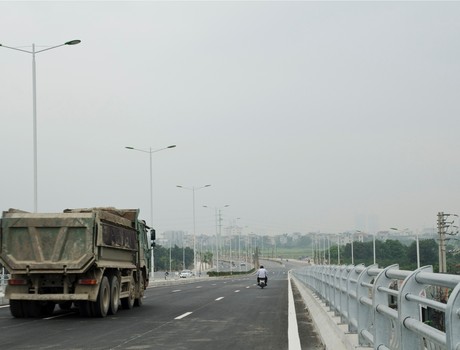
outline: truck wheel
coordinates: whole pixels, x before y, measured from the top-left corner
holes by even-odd
[[[117,313],[119,304],[120,294],[120,285],[117,276],[113,276],[110,282],[110,306],[108,312],[109,314],[113,315]]]
[[[138,306],[138,307],[142,306],[143,299],[145,287],[145,283],[144,280],[142,272],[140,275],[139,291],[138,295],[140,296],[134,300],[134,306]]]
[[[104,317],[107,315],[110,305],[110,287],[107,276],[103,276],[99,290],[98,296],[96,301],[93,305],[94,309],[94,316],[99,317]]]
[[[10,300],[10,311],[13,317],[18,318],[22,318],[26,317],[24,310],[25,304],[24,306],[24,301],[20,300]]]
[[[134,305],[135,299],[135,289],[134,284],[135,282],[133,277],[131,277],[131,281],[130,283],[129,290],[130,292],[128,297],[124,298],[121,299],[121,303],[123,308],[126,309],[132,309]]]
[[[132,309],[134,305],[135,298],[133,293],[130,293],[130,294],[128,297],[121,299],[121,302],[123,309]]]

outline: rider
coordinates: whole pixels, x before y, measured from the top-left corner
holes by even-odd
[[[257,284],[259,284],[261,279],[264,279],[265,283],[265,285],[267,285],[268,277],[268,272],[264,267],[262,264],[256,273],[257,279]]]

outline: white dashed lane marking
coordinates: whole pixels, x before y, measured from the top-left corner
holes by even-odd
[[[192,314],[192,312],[188,312],[186,313],[185,313],[175,318],[177,320],[181,319],[188,316],[188,315]]]

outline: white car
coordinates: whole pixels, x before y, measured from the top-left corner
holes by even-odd
[[[190,270],[184,270],[180,272],[179,277],[182,278],[192,277],[193,275],[192,271]]]

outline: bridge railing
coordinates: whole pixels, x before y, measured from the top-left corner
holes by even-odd
[[[341,322],[348,325],[348,332],[358,334],[359,345],[381,350],[410,350],[419,349],[442,350],[460,350],[460,276],[446,274],[434,273],[431,266],[423,267],[414,271],[400,270],[398,264],[379,269],[377,265],[366,266],[362,265],[352,266],[317,265],[294,270],[293,273],[296,278],[307,286],[340,318]]]

